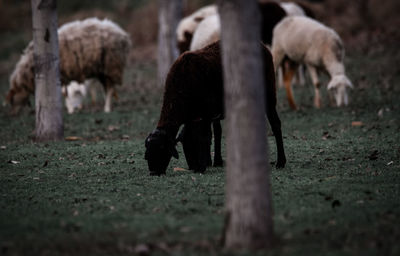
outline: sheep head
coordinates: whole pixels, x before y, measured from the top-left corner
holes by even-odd
[[[165,130],[157,128],[146,138],[145,143],[146,150],[145,153],[145,160],[147,160],[150,173],[150,175],[158,175],[165,174],[168,165],[172,156],[178,159],[178,153],[175,147],[176,141],[169,136]]]
[[[75,81],[73,81],[67,86],[63,86],[62,89],[63,93],[65,97],[65,104],[67,108],[68,113],[71,114],[75,112],[75,110],[81,110],[83,107],[83,102],[85,97],[87,93],[85,84],[81,84]]]
[[[347,106],[348,104],[348,99],[347,88],[353,88],[353,85],[349,79],[344,75],[335,75],[337,76],[333,76],[327,87],[330,93],[332,93],[336,101],[336,105],[339,107],[343,105]]]

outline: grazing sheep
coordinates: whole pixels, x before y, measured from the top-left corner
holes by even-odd
[[[318,70],[324,70],[330,75],[331,79],[327,87],[329,91],[333,92],[337,106],[348,105],[348,97],[346,89],[354,87],[345,74],[345,68],[343,63],[344,55],[344,49],[343,44],[338,34],[332,29],[308,17],[292,16],[284,19],[275,27],[273,35],[272,51],[275,67],[278,67],[286,56],[290,59],[298,63],[306,65],[308,69],[313,83],[315,87],[315,96],[314,103],[315,107],[320,108],[321,102],[319,89],[320,85],[318,78]],[[297,108],[292,93],[291,82],[293,75],[296,70],[296,65],[291,65],[288,72],[285,74],[284,81],[290,106],[294,109]]]
[[[287,16],[307,16],[312,18],[316,17],[314,13],[308,6],[301,3],[291,2],[281,2],[280,4],[287,14]],[[292,65],[291,60],[286,58],[283,62],[281,66],[282,67],[277,70],[278,76],[278,84],[279,88],[284,87],[283,78],[283,74],[282,70],[285,71],[288,69],[288,65]],[[304,71],[305,69],[303,65],[300,65],[296,74],[294,82],[301,85],[305,85],[305,78]]]
[[[162,108],[157,128],[146,138],[145,143],[146,149],[145,158],[148,162],[150,175],[156,175],[165,174],[167,167],[172,156],[178,158],[176,147],[176,136],[181,125],[185,125],[185,129],[189,129],[188,136],[184,135],[190,144],[186,146],[185,154],[189,167],[196,172],[204,172],[209,159],[210,129],[211,122],[224,119],[223,82],[223,72],[219,42],[216,42],[200,50],[182,54],[172,66],[167,77]],[[286,161],[283,144],[280,119],[276,111],[275,76],[271,54],[267,48],[263,45],[263,52],[265,75],[266,113],[276,140],[278,156],[276,168],[284,168]]]
[[[207,17],[200,22],[194,33],[190,47],[190,51],[201,49],[219,40],[220,36],[220,24],[219,15],[215,14]],[[286,14],[283,8],[278,4],[274,2],[260,2],[259,6],[262,16],[262,39],[266,43],[270,44],[271,42],[272,32],[273,28]],[[223,166],[223,161],[221,155],[221,146],[222,128],[219,120],[214,120],[212,123],[214,135],[214,162],[213,166]],[[184,143],[187,139],[183,143],[185,153],[187,151],[185,146],[191,143]],[[191,131],[185,131],[185,134],[189,134]],[[210,130],[210,142],[212,136]],[[211,160],[207,161],[210,165]],[[185,126],[185,130],[187,130]]]
[[[114,87],[118,84],[122,84],[123,73],[131,45],[130,36],[117,25],[111,21],[106,19],[102,20],[95,18],[90,18],[82,21],[75,21],[64,25],[58,29],[60,56],[60,71],[61,83],[65,85],[74,80],[78,82],[83,83],[86,79],[95,78],[101,82],[105,90],[106,96],[104,111],[111,112],[111,98],[115,91]],[[10,89],[6,99],[13,107],[13,112],[17,112],[21,106],[29,101],[29,95],[34,92],[34,86],[33,43],[30,42],[17,64],[15,69],[10,78]]]
[[[197,29],[198,24],[204,19],[209,16],[217,14],[217,5],[210,5],[201,8],[195,12],[188,16],[182,19],[179,23],[176,30],[178,48],[181,54],[182,52],[189,50],[194,31]]]

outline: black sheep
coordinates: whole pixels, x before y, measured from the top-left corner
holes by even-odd
[[[204,172],[209,161],[210,135],[210,126],[212,121],[223,119],[224,115],[223,86],[223,71],[221,61],[221,53],[219,41],[197,51],[183,53],[172,66],[167,77],[161,114],[157,127],[145,140],[146,151],[145,158],[148,162],[150,175],[157,175],[164,174],[172,156],[179,158],[176,149],[176,136],[181,125],[185,125],[185,132],[189,131],[189,135],[183,135],[183,140],[187,139],[189,142],[186,146],[185,153],[189,168],[197,172]],[[275,77],[274,68],[271,55],[268,49],[263,45],[264,70],[265,70],[266,113],[276,140],[278,156],[276,168],[284,168],[286,161],[282,137],[280,120],[276,110]],[[220,144],[220,138],[216,144]]]

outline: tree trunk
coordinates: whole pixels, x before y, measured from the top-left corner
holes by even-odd
[[[57,4],[56,0],[31,0],[32,9],[33,31],[34,55],[35,87],[35,100],[36,126],[35,130],[36,140],[40,141],[59,140],[63,138],[62,100],[61,91],[59,65],[59,52],[57,28],[57,11],[56,13]]]
[[[266,123],[265,112],[263,63],[260,43],[261,37],[260,14],[258,8],[257,1],[229,0],[219,0],[219,9],[221,20],[221,33],[224,74],[225,106],[226,111],[227,141],[226,220],[224,231],[224,244],[227,249],[256,249],[268,247],[272,244],[273,229],[271,199],[269,177],[270,169],[267,152]]]
[[[182,0],[158,0],[159,7],[158,20],[159,23],[158,38],[158,81],[159,86],[164,86],[165,79],[171,66],[177,57],[178,53],[176,37],[176,28],[179,21],[182,15]]]

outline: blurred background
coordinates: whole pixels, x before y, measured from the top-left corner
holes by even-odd
[[[337,31],[344,41],[346,49],[346,55],[366,56],[379,57],[381,64],[378,71],[383,73],[383,83],[390,84],[393,75],[399,72],[399,67],[394,64],[396,60],[400,59],[397,46],[400,41],[400,17],[398,13],[400,9],[400,0],[303,0],[302,3],[307,5],[315,12],[316,18]],[[128,64],[132,67],[128,73],[124,83],[128,83],[139,91],[155,87],[154,71],[156,67],[157,31],[157,0],[98,0],[94,1],[88,0],[59,0],[58,5],[58,19],[59,26],[67,22],[94,16],[101,18],[108,18],[116,22],[129,33],[132,39],[133,45]],[[3,98],[9,86],[8,81],[10,75],[23,50],[32,38],[31,9],[30,1],[22,0],[0,0],[0,52],[0,92]],[[183,16],[187,15],[202,6],[216,2],[211,0],[183,0],[184,11]],[[353,77],[357,86],[365,82],[365,73],[369,72],[374,67],[367,67],[359,71],[359,77]]]

